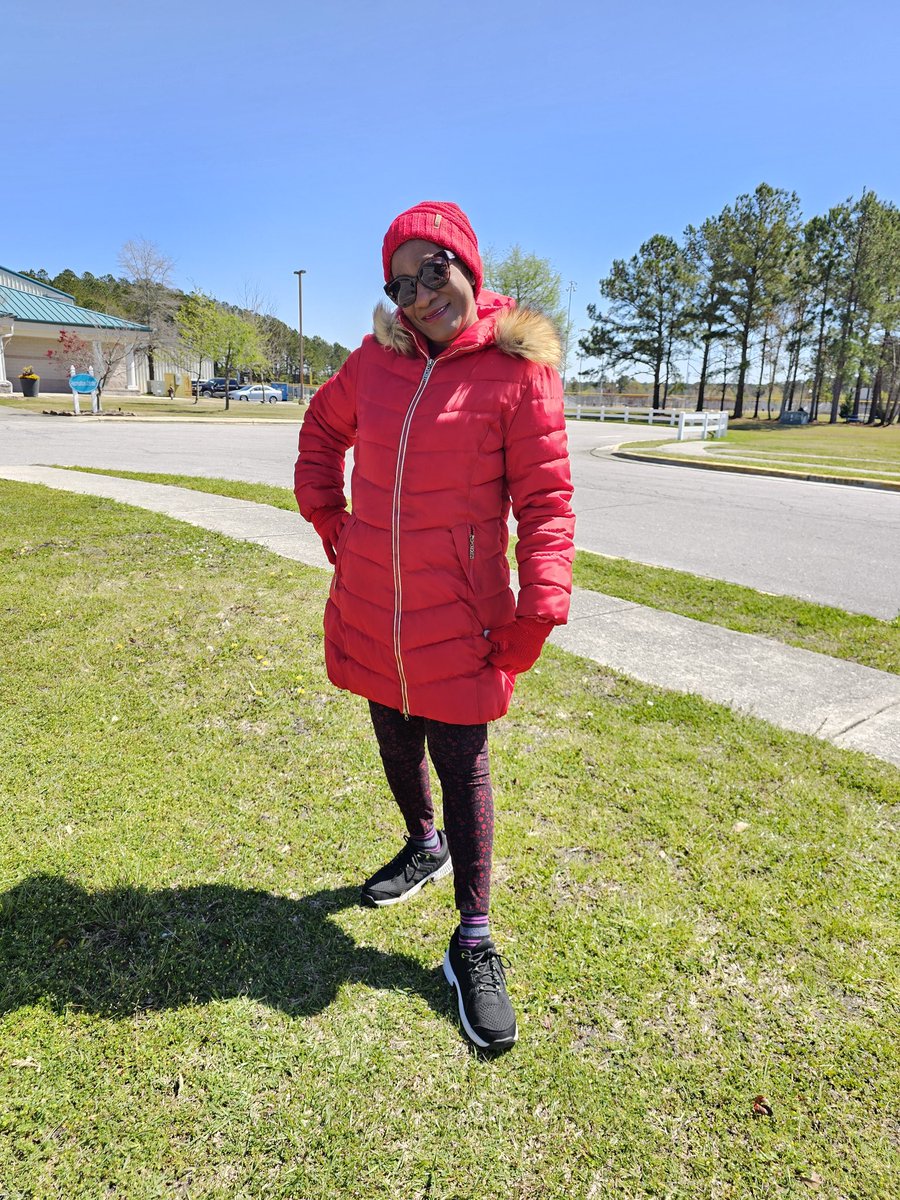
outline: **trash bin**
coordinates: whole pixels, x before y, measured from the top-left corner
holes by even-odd
[[[788,410],[783,412],[779,419],[779,424],[790,425],[806,425],[809,421],[809,413],[802,408],[798,410]]]

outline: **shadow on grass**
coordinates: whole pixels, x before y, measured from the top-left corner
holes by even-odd
[[[259,891],[215,884],[152,891],[126,886],[91,893],[62,877],[38,874],[0,895],[0,1013],[35,1003],[60,1011],[74,1008],[105,1016],[125,1016],[141,1011],[166,1009],[243,995],[299,1017],[323,1011],[344,981],[361,981],[373,987],[420,993],[436,1013],[452,1019],[449,995],[440,970],[428,971],[412,958],[359,946],[329,917],[359,900],[357,888],[323,890],[295,900]]]

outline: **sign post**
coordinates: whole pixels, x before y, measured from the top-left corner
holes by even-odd
[[[91,395],[92,413],[97,414],[99,410],[99,403],[97,393],[97,379],[91,374],[75,374],[70,376],[69,383],[72,391],[74,411],[75,415],[80,415],[79,395]]]

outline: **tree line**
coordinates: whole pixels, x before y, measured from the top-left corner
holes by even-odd
[[[267,304],[256,296],[245,296],[242,304],[227,304],[198,291],[186,293],[172,285],[173,262],[152,243],[142,239],[126,243],[118,255],[122,276],[78,274],[67,268],[52,277],[45,269],[23,270],[22,274],[71,294],[78,305],[146,325],[149,330],[140,349],[146,354],[149,379],[156,379],[159,360],[180,364],[186,372],[197,378],[203,360],[213,361],[214,369],[227,377],[240,371],[271,379],[299,381],[299,332],[265,310]],[[315,385],[330,377],[349,356],[350,349],[316,335],[304,337],[304,372],[307,385]]]
[[[734,417],[742,417],[751,398],[758,417],[763,396],[770,414],[776,380],[781,384],[780,408],[791,409],[804,398],[812,420],[825,412],[832,423],[841,415],[859,419],[864,389],[868,389],[868,421],[886,425],[900,419],[900,210],[868,190],[804,221],[797,194],[763,183],[696,227],[688,226],[680,242],[659,233],[649,238],[630,259],[616,259],[599,288],[609,306],[587,306],[590,326],[578,343],[583,354],[599,363],[581,374],[595,379],[626,365],[651,373],[653,406],[664,406],[672,386],[682,380],[679,364],[696,356],[697,411],[704,410],[714,381],[734,388]]]

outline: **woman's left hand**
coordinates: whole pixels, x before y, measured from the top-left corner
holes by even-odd
[[[511,674],[521,674],[530,669],[539,657],[544,643],[554,626],[553,622],[535,617],[520,617],[507,624],[484,633],[494,649],[488,660],[493,665]]]
[[[328,560],[332,565],[336,565],[336,552],[338,540],[349,515],[346,508],[334,506],[317,509],[311,514],[310,520],[321,539]]]

